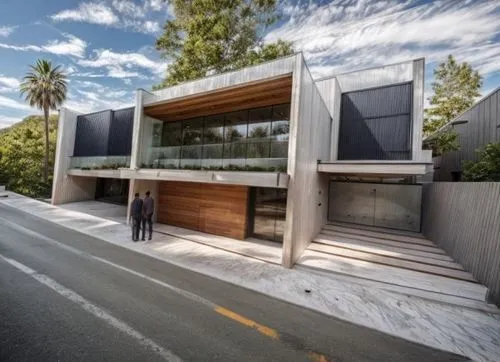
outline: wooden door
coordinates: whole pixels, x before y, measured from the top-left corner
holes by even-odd
[[[223,236],[241,239],[246,238],[248,215],[248,198],[249,190],[248,186],[230,185],[221,185],[185,182],[176,182],[166,181],[159,184],[159,200],[158,221],[163,223]]]

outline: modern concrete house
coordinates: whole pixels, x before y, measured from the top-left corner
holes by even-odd
[[[500,142],[500,88],[498,88],[481,99],[470,108],[458,116],[434,134],[425,139],[429,141],[438,134],[452,129],[457,133],[458,137],[459,149],[434,158],[434,181],[460,181],[463,169],[463,161],[469,160],[474,162],[479,157],[476,151],[482,148],[489,143],[496,143]]]
[[[430,153],[422,150],[424,60],[420,59],[314,80],[301,53],[282,59],[185,83],[153,92],[138,89],[134,108],[85,114],[79,114],[68,109],[61,109],[60,113],[52,203],[57,204],[86,200],[103,199],[129,204],[134,193],[150,190],[156,201],[156,222],[242,240],[249,237],[282,243],[282,265],[291,267],[325,226],[332,222],[356,224],[416,232],[420,232],[421,185],[416,183],[416,177],[432,170]]]

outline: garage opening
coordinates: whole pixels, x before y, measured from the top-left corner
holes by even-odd
[[[365,183],[359,182],[346,182],[330,181],[328,220],[334,221],[389,228],[419,232],[420,228],[421,213],[422,185],[416,184]]]
[[[129,179],[103,178],[97,178],[96,185],[95,200],[98,201],[122,205],[127,205],[128,200],[129,184]]]

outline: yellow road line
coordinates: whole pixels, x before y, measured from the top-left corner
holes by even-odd
[[[309,356],[312,361],[315,362],[328,362],[327,358],[324,355],[316,353],[317,352],[309,352]]]
[[[219,306],[215,308],[216,312],[242,324],[255,329],[261,333],[271,338],[275,339],[279,339],[279,335],[277,331],[273,329],[260,324],[256,322],[246,318],[232,311]]]

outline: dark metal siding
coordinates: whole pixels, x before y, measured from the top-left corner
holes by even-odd
[[[440,160],[435,163],[439,165],[434,171],[434,180],[439,181],[450,181],[454,179],[452,173],[460,173],[462,170],[463,160],[477,160],[477,154],[476,150],[481,148],[488,143],[495,143],[500,142],[500,89],[499,89],[479,102],[454,120],[455,121],[466,121],[468,122],[454,125],[453,129],[457,132],[460,149],[456,151],[447,153],[441,156]]]
[[[106,156],[108,149],[108,142],[112,112],[108,110],[108,111],[99,112],[85,115],[79,115],[77,118],[77,126],[75,139],[74,156]]]
[[[412,83],[403,84],[351,92],[342,94],[341,114],[339,140],[339,160],[400,160],[411,159],[411,131]]]
[[[77,117],[77,126],[75,138],[75,144],[73,156],[80,157],[105,156],[129,156],[131,153],[131,143],[133,126],[134,108],[128,108],[123,110],[113,111],[109,110],[85,115],[81,115]]]
[[[128,108],[122,110],[114,111],[112,118],[109,136],[108,151],[108,155],[113,156],[127,156],[131,154],[131,148],[133,124],[134,112],[134,108]]]

